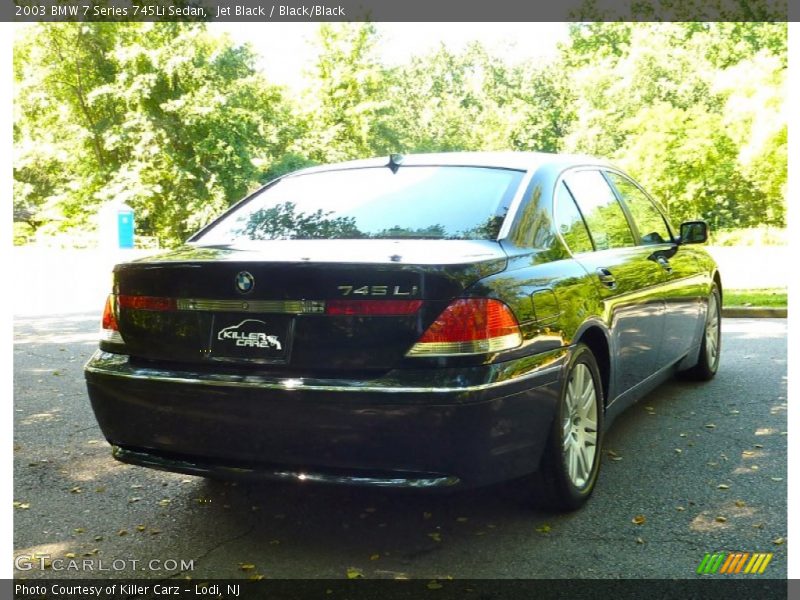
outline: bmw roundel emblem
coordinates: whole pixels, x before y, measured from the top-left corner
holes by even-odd
[[[251,292],[254,288],[255,282],[254,278],[252,274],[246,271],[240,271],[236,276],[236,287],[239,292],[243,293],[247,293]]]

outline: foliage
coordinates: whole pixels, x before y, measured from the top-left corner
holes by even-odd
[[[73,230],[92,231],[100,206],[123,201],[137,210],[137,234],[157,236],[161,245],[176,245],[250,190],[288,172],[313,164],[400,152],[483,150],[570,151],[604,156],[630,171],[668,210],[674,221],[704,217],[714,229],[785,225],[787,166],[786,106],[787,23],[710,22],[656,23],[574,23],[556,58],[547,63],[513,63],[499,59],[476,42],[457,53],[444,47],[391,67],[380,62],[378,29],[370,23],[323,24],[317,37],[318,58],[303,95],[292,99],[256,71],[252,50],[210,34],[202,24],[158,23],[45,23],[31,27],[15,42],[14,183],[14,220],[20,224],[17,241]]]
[[[319,30],[319,56],[311,85],[307,91],[303,104],[306,108],[300,112],[305,134],[294,147],[295,151],[315,162],[333,162],[390,153],[395,146],[393,133],[387,121],[392,109],[386,90],[385,72],[375,53],[376,31],[373,24],[324,23]]]
[[[166,244],[179,242],[253,187],[259,174],[257,163],[281,155],[286,145],[282,128],[287,109],[280,92],[256,74],[250,49],[232,45],[228,39],[209,36],[202,25],[184,24],[47,23],[35,27],[30,35],[18,42],[15,54],[16,94],[15,143],[19,152],[15,167],[15,206],[28,215],[28,223],[51,230],[74,225],[92,227],[86,218],[106,203],[124,202],[135,209],[141,232],[157,234]]]
[[[333,211],[324,212],[320,209],[312,213],[297,212],[295,203],[285,202],[271,207],[258,210],[248,220],[241,233],[249,239],[254,240],[287,239],[322,239],[355,238],[362,237],[352,217],[337,217],[331,218]]]
[[[784,99],[786,67],[785,24],[736,23],[596,23],[571,26],[571,44],[563,49],[577,89],[577,118],[565,144],[568,149],[609,157],[631,172],[667,209],[675,222],[690,218],[705,218],[713,227],[752,226],[761,223],[780,226],[785,224],[786,159]]]
[[[394,129],[400,142],[399,149],[410,152],[476,150],[526,150],[557,151],[572,117],[568,105],[570,98],[569,88],[562,73],[556,68],[544,69],[530,64],[511,66],[488,54],[480,44],[473,42],[462,53],[454,53],[443,47],[430,55],[413,58],[408,64],[391,71],[392,97],[397,99],[394,108]]]
[[[785,246],[789,244],[788,230],[784,228],[777,228],[766,226],[757,226],[759,227],[711,230],[709,243],[714,246]]]

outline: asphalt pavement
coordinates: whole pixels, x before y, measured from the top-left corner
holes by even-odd
[[[97,345],[98,313],[82,312],[54,316],[18,315],[14,324],[14,549],[17,577],[254,578],[342,578],[359,574],[371,578],[691,578],[706,552],[774,552],[765,577],[787,576],[787,372],[786,321],[781,319],[723,319],[723,359],[716,379],[708,383],[668,382],[620,417],[607,437],[600,477],[595,494],[583,509],[571,514],[548,514],[530,509],[516,486],[508,485],[443,495],[384,490],[263,484],[223,484],[120,464],[114,461],[94,419],[85,390],[82,367]],[[66,570],[70,559],[87,560],[96,570]]]

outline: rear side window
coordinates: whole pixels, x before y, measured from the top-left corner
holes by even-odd
[[[596,250],[602,250],[635,246],[635,241],[626,217],[612,190],[601,173],[595,170],[568,172],[564,180],[580,210],[587,225]]]
[[[558,186],[554,200],[555,223],[557,228],[571,252],[574,254],[593,251],[593,246],[586,225],[565,183],[562,181]]]
[[[627,206],[641,237],[642,244],[658,244],[671,242],[672,238],[663,216],[650,199],[630,180],[616,173],[608,172],[607,174]]]
[[[395,173],[388,167],[353,168],[291,176],[279,181],[227,215],[199,237],[200,244],[226,244],[246,240],[302,239],[420,238],[431,239],[496,239],[513,197],[523,176],[523,172],[509,169],[449,166],[401,166]]]

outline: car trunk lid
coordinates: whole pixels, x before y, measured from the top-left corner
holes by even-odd
[[[278,240],[222,246],[188,246],[158,256],[116,266],[114,291],[117,299],[119,329],[128,352],[135,357],[148,360],[203,364],[259,365],[262,369],[301,370],[344,370],[387,369],[396,366],[444,307],[478,280],[506,268],[506,256],[499,243],[492,241],[460,240]]]

